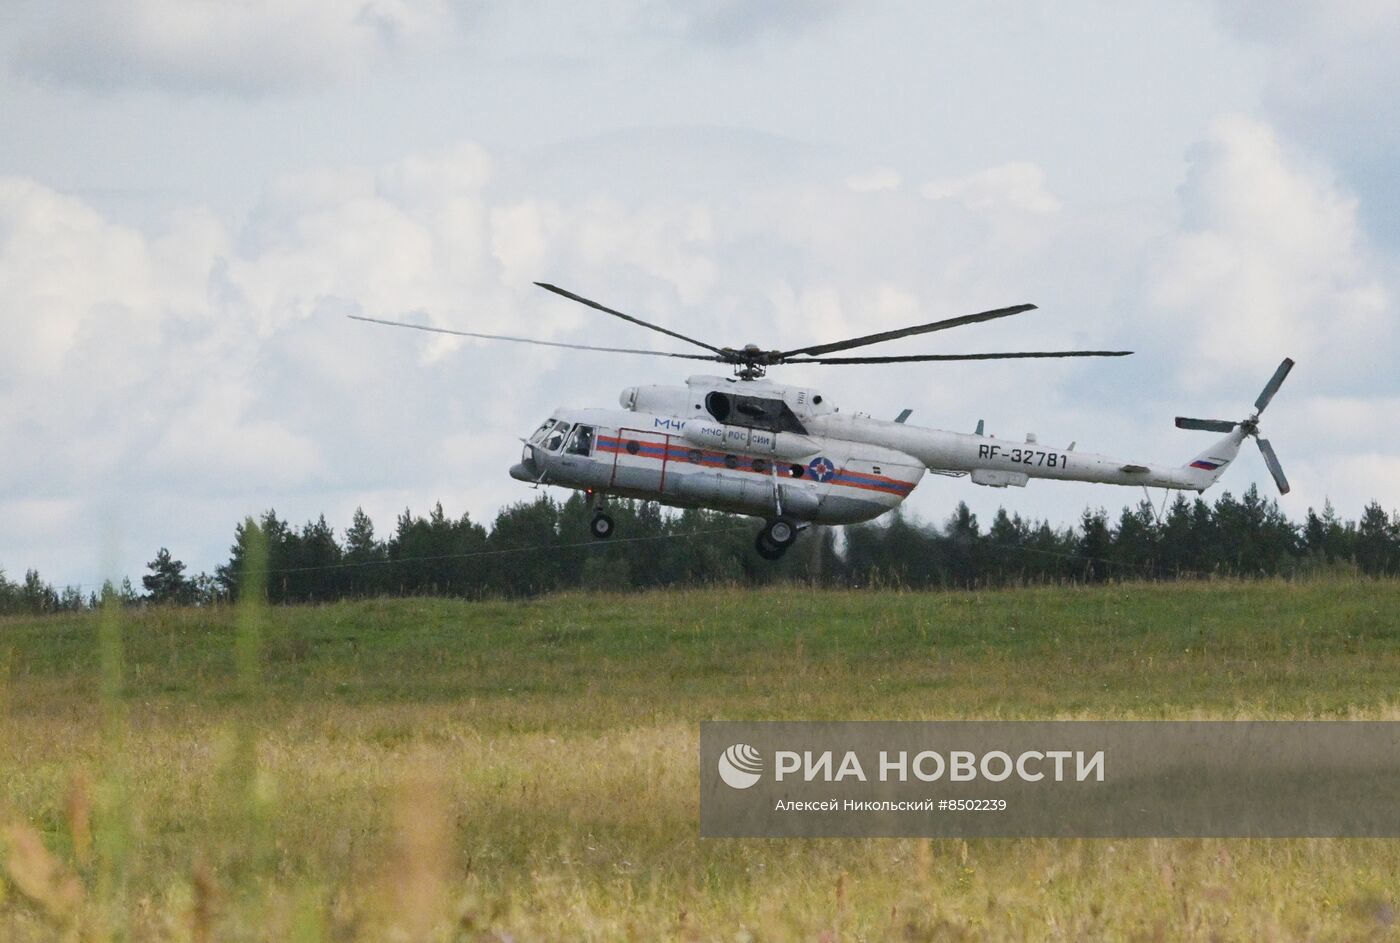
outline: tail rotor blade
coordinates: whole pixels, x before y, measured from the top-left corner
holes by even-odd
[[[1175,424],[1177,428],[1193,430],[1220,432],[1230,432],[1239,424],[1231,421],[1198,419],[1182,417],[1176,417]]]
[[[1261,392],[1255,403],[1256,415],[1264,410],[1270,402],[1293,367],[1295,362],[1290,358],[1285,358],[1281,363],[1269,381]]]
[[[1290,487],[1275,453],[1268,439],[1256,438],[1257,444],[1281,494],[1289,494]]]

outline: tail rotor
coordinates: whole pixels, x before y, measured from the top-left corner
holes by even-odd
[[[1270,441],[1259,436],[1259,417],[1272,400],[1293,367],[1295,361],[1285,357],[1255,401],[1253,414],[1244,420],[1233,421],[1176,417],[1175,426],[1184,429],[1229,433],[1238,428],[1243,430],[1246,435],[1254,439],[1281,494],[1289,494],[1290,486]]]

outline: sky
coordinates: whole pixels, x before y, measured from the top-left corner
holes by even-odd
[[[623,386],[683,381],[675,362],[435,337],[347,320],[350,314],[588,344],[668,349],[666,340],[534,288],[545,280],[722,346],[792,347],[1030,301],[1037,312],[882,347],[879,354],[1099,347],[1137,351],[1123,359],[779,369],[773,379],[816,387],[838,406],[939,428],[989,431],[1141,461],[1184,462],[1205,446],[1202,434],[1173,429],[1175,414],[1241,419],[1283,356],[1299,364],[1263,420],[1294,488],[1280,503],[1295,520],[1326,501],[1353,518],[1369,500],[1400,507],[1400,172],[1400,6],[1390,0],[1218,0],[956,4],[774,0],[536,0],[7,0],[0,18],[0,566],[13,578],[32,566],[60,586],[140,574],[162,545],[198,572],[226,560],[235,522],[270,507],[297,524],[321,514],[342,529],[358,505],[387,533],[404,507],[491,520],[499,508],[536,495],[506,474],[524,436],[557,405],[612,405]],[[941,522],[962,499],[987,520],[997,507],[1068,524],[1088,505],[1117,511],[1141,490],[1039,481],[1007,491],[929,475],[905,505],[917,519]],[[1274,492],[1261,458],[1249,448],[1218,487]]]

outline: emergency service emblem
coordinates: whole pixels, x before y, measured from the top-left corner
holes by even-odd
[[[827,482],[835,478],[836,470],[833,462],[825,456],[818,456],[809,463],[808,467],[812,478],[820,482]]]

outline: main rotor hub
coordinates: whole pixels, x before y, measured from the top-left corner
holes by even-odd
[[[764,350],[752,342],[738,349],[730,347],[722,348],[720,352],[722,357],[734,367],[735,375],[742,380],[753,380],[766,376],[766,367],[782,362],[782,352],[775,350]]]

